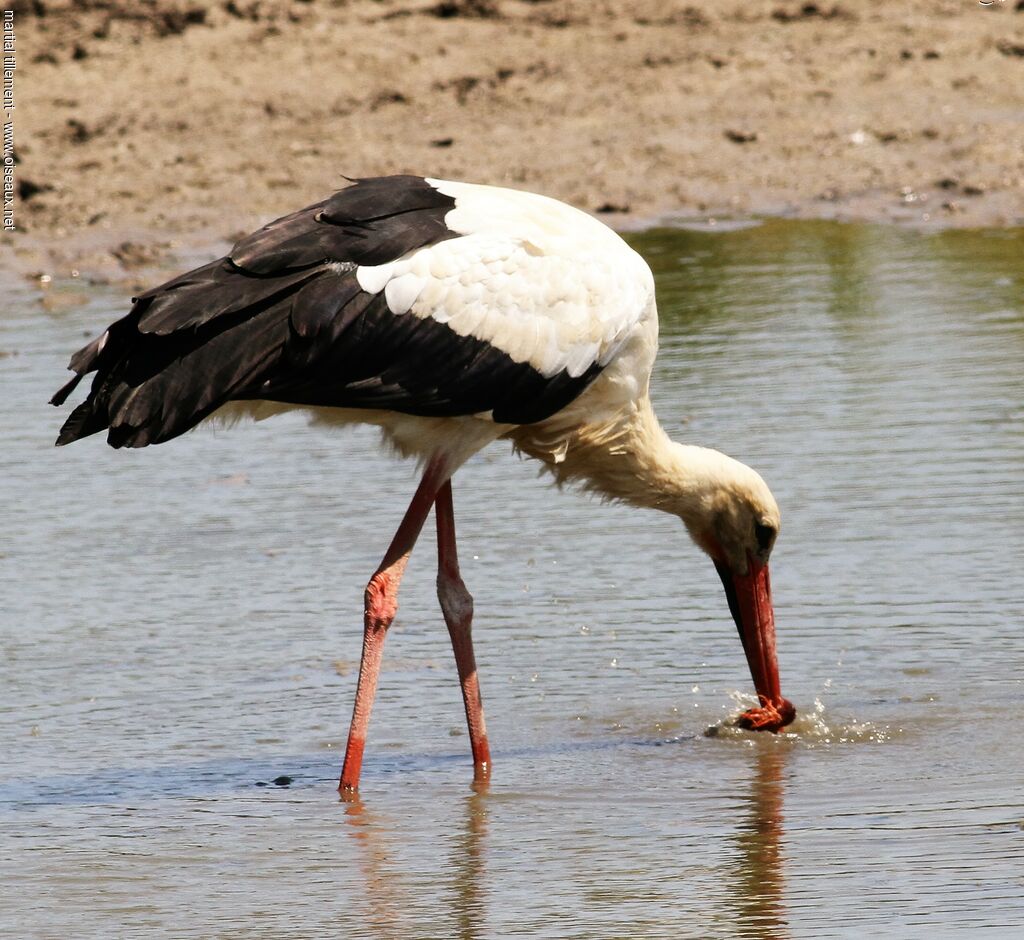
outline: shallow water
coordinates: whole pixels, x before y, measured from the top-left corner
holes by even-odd
[[[0,476],[4,508],[0,642],[0,927],[6,937],[769,937],[1015,935],[1024,924],[1024,759],[1019,718],[1024,650],[1024,232],[913,232],[820,223],[771,222],[737,230],[651,232],[633,239],[658,274],[664,334],[654,391],[664,423],[680,438],[721,448],[761,470],[782,504],[784,526],[772,565],[784,690],[802,713],[790,733],[772,737],[729,728],[751,683],[715,572],[673,521],[555,491],[500,444],[478,456],[455,482],[464,575],[476,598],[477,653],[496,768],[489,790],[474,792],[455,670],[433,591],[433,548],[425,542],[414,555],[387,650],[358,804],[339,804],[334,791],[359,661],[361,593],[415,484],[409,468],[380,457],[373,432],[332,433],[292,416],[221,431],[204,429],[156,449],[115,453],[95,438],[63,450],[50,447],[61,417],[44,403],[63,378],[67,356],[123,309],[124,296],[113,289],[9,284],[0,325]]]

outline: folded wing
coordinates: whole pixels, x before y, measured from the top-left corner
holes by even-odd
[[[89,395],[69,416],[56,443],[64,444],[106,429],[111,446],[141,446],[166,441],[187,431],[228,401],[262,399],[299,405],[390,409],[416,415],[448,416],[486,413],[500,423],[521,424],[543,420],[576,398],[606,365],[640,313],[618,312],[601,301],[601,285],[614,278],[596,258],[593,265],[545,254],[513,233],[459,232],[445,222],[456,201],[421,178],[408,176],[358,180],[328,199],[273,222],[239,242],[227,256],[138,296],[131,311],[71,359],[76,376],[52,398],[61,405],[85,374],[96,372]]]

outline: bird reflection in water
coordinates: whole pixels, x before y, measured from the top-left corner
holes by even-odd
[[[357,846],[357,856],[366,889],[366,905],[363,922],[375,936],[393,937],[408,908],[400,880],[396,874],[387,842],[384,820],[366,808],[365,804],[359,799],[344,800],[344,811],[349,832]]]
[[[784,829],[784,778],[790,747],[786,741],[776,740],[757,741],[755,771],[749,792],[740,797],[741,803],[749,804],[748,816],[740,821],[735,837],[740,858],[739,889],[734,895],[737,905],[738,936],[768,940],[783,940],[789,936],[787,917],[784,901],[785,880]]]
[[[343,801],[346,824],[357,848],[358,862],[363,876],[367,904],[364,922],[374,936],[390,939],[409,931],[409,935],[417,935],[417,925],[410,920],[416,905],[415,893],[404,886],[388,843],[388,818],[370,810],[360,798]],[[487,781],[477,781],[472,786],[473,791],[464,799],[464,822],[452,839],[449,863],[435,866],[438,873],[449,872],[451,900],[448,909],[454,921],[443,928],[445,935],[462,940],[475,940],[485,937],[485,847],[488,820]],[[434,929],[442,929],[441,925],[433,924]]]
[[[487,797],[488,781],[478,781],[473,784],[473,792],[464,799],[465,822],[462,830],[454,844],[451,870],[453,874],[453,895],[452,907],[456,920],[456,936],[462,940],[473,940],[484,936],[485,904],[484,880],[488,813]]]

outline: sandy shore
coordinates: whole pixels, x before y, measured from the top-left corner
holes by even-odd
[[[100,277],[210,250],[268,218],[320,198],[349,176],[407,172],[530,188],[570,201],[624,227],[660,218],[768,214],[898,221],[922,225],[1004,226],[1024,223],[1024,2],[838,0],[821,4],[750,0],[697,5],[655,0],[152,0],[15,0],[17,51],[15,130],[18,231],[1,239],[20,270],[83,270]]]

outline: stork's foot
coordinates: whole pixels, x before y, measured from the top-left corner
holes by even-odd
[[[348,796],[357,794],[365,743],[365,738],[350,735],[348,742],[338,789],[343,799],[348,799]]]
[[[349,785],[350,784],[340,783],[338,788],[339,796],[342,802],[349,803],[356,803],[360,802],[359,792],[357,786]]]
[[[485,783],[490,780],[492,771],[492,764],[488,753],[487,760],[482,760],[474,759],[474,773],[473,775],[474,783]],[[487,749],[487,743],[485,738],[483,744]]]
[[[792,703],[783,698],[778,703],[766,702],[759,707],[750,709],[740,715],[736,721],[737,726],[745,729],[777,732],[782,728],[794,721],[796,714],[796,710]]]

